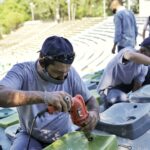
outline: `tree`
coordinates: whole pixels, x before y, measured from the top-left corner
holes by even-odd
[[[139,14],[139,0],[132,0],[132,3],[131,8],[133,11],[133,12],[137,14],[138,12]]]
[[[1,32],[2,34],[7,33],[11,32],[10,31],[15,29],[18,28],[19,24],[29,19],[29,16],[27,12],[29,12],[28,9],[27,2],[26,2],[23,0],[5,0],[0,6],[0,22]]]
[[[25,21],[33,19],[38,20],[56,20],[56,17],[58,21],[63,20],[68,20],[68,9],[67,5],[66,0],[17,0],[6,0],[1,4],[0,5],[0,27],[1,29],[0,34],[7,33],[8,33],[12,30],[17,28],[19,25]],[[102,16],[103,14],[103,0],[70,0],[70,10],[71,8],[70,15],[72,19],[76,19],[75,18],[79,19],[83,17],[93,17]],[[30,4],[34,4],[34,13],[30,6]]]

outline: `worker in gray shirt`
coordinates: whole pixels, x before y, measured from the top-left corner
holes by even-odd
[[[101,97],[104,101],[105,106],[104,110],[110,106],[115,103],[121,102],[125,102],[129,101],[127,96],[128,92],[137,90],[138,89],[142,86],[145,81],[146,76],[149,76],[148,65],[150,64],[150,38],[146,38],[140,45],[141,47],[139,51],[137,51],[134,49],[129,47],[125,48],[122,50],[110,61],[105,69],[103,74],[98,85],[97,90]]]
[[[72,98],[78,94],[82,96],[85,102],[88,109],[89,114],[83,125],[82,130],[88,131],[94,129],[99,118],[99,109],[98,104],[96,100],[91,94],[76,71],[72,66],[74,60],[75,54],[73,47],[69,40],[65,38],[56,36],[52,36],[47,38],[44,42],[40,51],[39,52],[39,58],[34,62],[25,62],[16,64],[12,68],[0,82],[0,107],[17,107],[21,129],[17,134],[10,150],[25,150],[29,149],[40,150],[46,146],[50,144],[65,134],[72,131],[72,124],[69,113],[72,103]],[[55,108],[56,112],[51,114],[46,111],[49,105]]]

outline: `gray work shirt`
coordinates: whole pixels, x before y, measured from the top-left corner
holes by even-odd
[[[50,91],[48,92],[55,91],[64,91],[68,93],[73,96],[77,94],[81,94],[83,96],[84,100],[88,100],[91,96],[90,92],[84,84],[80,77],[73,67],[71,67],[67,78],[64,82],[63,84],[57,84],[51,83],[42,79],[41,78],[38,74],[36,68],[35,62],[24,62],[26,63],[21,63],[14,65],[4,78],[0,81],[0,85],[4,85],[9,87],[13,89],[25,91]],[[40,117],[37,118],[33,127],[32,136],[39,140],[44,142],[46,143],[50,143],[58,137],[63,135],[68,132],[71,131],[71,122],[70,118],[69,113],[59,112],[61,113],[56,113],[52,114],[46,113]],[[29,133],[33,120],[37,113],[47,108],[47,104],[35,104],[31,105],[21,106],[17,107],[17,111],[18,111],[21,128]]]
[[[124,84],[129,84],[134,80],[140,83],[143,83],[145,79],[145,77],[148,71],[148,66],[142,65],[144,64],[139,64],[135,63],[132,61],[128,61],[127,63],[123,63],[123,56],[126,51],[136,51],[133,49],[128,47],[123,49],[108,63],[108,64],[105,69],[101,79],[97,88],[98,92],[99,93],[104,90],[109,88],[114,87],[118,85],[123,83]]]

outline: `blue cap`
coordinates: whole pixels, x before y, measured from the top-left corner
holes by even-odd
[[[43,55],[49,57],[49,56],[55,60],[56,61],[62,62],[67,64],[71,64],[73,62],[75,54],[73,48],[73,47],[69,40],[63,37],[53,36],[49,37],[48,37],[44,42],[40,51]]]
[[[145,39],[144,40],[140,45],[139,43],[139,46],[144,47],[149,47],[150,49],[150,37],[149,37]]]

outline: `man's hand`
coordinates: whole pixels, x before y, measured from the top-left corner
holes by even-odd
[[[140,87],[141,89],[142,84],[135,81],[133,87],[132,92],[133,92],[139,89]]]
[[[114,43],[112,50],[112,54],[115,54],[116,47],[117,43]]]
[[[54,107],[55,110],[59,112],[68,112],[70,110],[72,103],[72,96],[67,93],[63,91],[49,92],[45,91],[44,94],[43,101],[47,104],[53,107]]]
[[[96,126],[97,122],[100,120],[99,114],[95,111],[89,111],[89,115],[87,119],[83,124],[83,127],[80,129],[84,131],[89,131],[93,130]]]
[[[115,49],[117,48],[113,47],[112,50],[112,54],[115,54]]]

